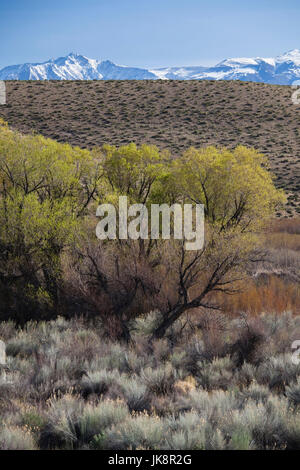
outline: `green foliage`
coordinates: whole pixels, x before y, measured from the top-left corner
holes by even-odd
[[[16,282],[25,303],[24,309],[30,304],[49,306],[57,301],[58,281],[61,276],[61,255],[64,249],[74,243],[82,227],[82,220],[88,205],[97,192],[101,174],[97,154],[35,135],[25,136],[11,130],[4,124],[0,124],[0,289],[11,292]]]
[[[118,148],[107,145],[103,146],[103,164],[104,174],[108,181],[112,192],[117,195],[124,195],[128,196],[130,203],[137,203],[139,202],[144,204],[153,201],[154,197],[157,198],[162,191],[162,182],[168,177],[169,169],[170,155],[166,152],[160,152],[156,146],[143,145],[139,148],[133,143]]]
[[[275,213],[275,208],[286,201],[282,191],[275,189],[272,175],[267,169],[267,161],[265,157],[254,149],[249,149],[243,146],[238,146],[233,151],[211,147],[200,149],[191,148],[184,153],[182,159],[177,160],[175,164],[176,170],[176,180],[183,194],[188,200],[204,204],[207,219],[210,223],[215,224],[222,230],[232,227],[240,227],[239,230],[254,229]]]
[[[101,309],[103,324],[116,332],[116,336],[129,340],[128,325],[133,318],[151,309],[160,311],[163,315],[153,335],[161,338],[179,316],[191,308],[207,306],[207,298],[211,292],[220,290],[229,291],[232,284],[242,276],[251,253],[257,244],[256,233],[285,199],[283,193],[275,189],[272,175],[267,171],[265,158],[255,150],[239,146],[233,151],[211,147],[200,149],[191,148],[175,161],[167,151],[160,151],[156,146],[128,144],[119,148],[108,145],[89,151],[56,142],[38,135],[23,135],[8,128],[5,123],[0,123],[0,296],[5,300],[0,308],[2,318],[15,317],[20,323],[32,318],[51,318],[64,309],[69,300],[65,288],[71,288],[70,297],[79,296],[75,305],[98,316]],[[170,241],[144,240],[104,243],[100,245],[95,236],[95,211],[97,203],[112,202],[117,208],[120,194],[129,197],[128,203],[144,203],[149,209],[151,204],[204,203],[206,216],[205,247],[197,253],[188,252],[181,240]],[[114,326],[107,321],[107,317],[114,318]]]

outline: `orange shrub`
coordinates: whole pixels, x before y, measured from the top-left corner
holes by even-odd
[[[247,282],[247,285],[241,286],[241,291],[233,296],[218,295],[218,300],[222,305],[223,311],[230,314],[231,313],[235,315],[243,312],[255,315],[262,313],[282,313],[286,311],[291,311],[295,314],[300,314],[300,286],[292,282],[287,282],[275,276],[270,276],[260,280],[251,280]]]

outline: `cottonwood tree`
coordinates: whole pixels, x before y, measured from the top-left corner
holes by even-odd
[[[236,282],[244,276],[247,265],[255,260],[255,252],[258,241],[257,235],[274,211],[285,199],[283,193],[275,188],[273,178],[268,170],[266,158],[255,150],[239,146],[233,151],[211,147],[198,150],[191,147],[181,158],[172,161],[168,154],[159,152],[156,147],[145,145],[139,148],[132,144],[118,148],[107,146],[103,149],[103,170],[108,185],[103,200],[112,202],[118,211],[118,197],[125,194],[131,203],[144,203],[150,212],[151,203],[164,204],[183,203],[203,204],[205,211],[205,243],[203,249],[196,251],[188,251],[184,240],[151,240],[150,235],[148,240],[119,240],[103,243],[100,251],[93,249],[85,253],[85,262],[81,264],[81,284],[87,298],[95,300],[103,317],[107,314],[107,321],[119,322],[123,337],[128,338],[128,323],[133,317],[148,311],[150,307],[160,309],[162,320],[154,332],[154,337],[163,337],[170,326],[184,313],[200,307],[218,308],[211,297],[217,292],[234,293]],[[106,312],[104,305],[110,305]]]
[[[102,317],[104,326],[110,336],[130,341],[129,321],[141,313],[150,310],[157,300],[161,290],[160,280],[156,275],[162,262],[157,241],[151,240],[120,240],[96,241],[93,233],[94,239],[90,240],[88,244],[84,243],[76,251],[73,264],[70,268],[69,283],[82,294],[91,314]],[[166,202],[171,196],[166,193],[166,182],[170,176],[170,155],[166,152],[160,152],[156,146],[143,145],[138,148],[134,143],[117,148],[106,144],[101,150],[102,154],[102,166],[104,178],[99,203],[110,203],[114,205],[118,216],[119,196],[127,196],[129,204],[139,203],[144,205],[150,210],[151,203],[159,201]]]
[[[253,149],[238,146],[235,150],[219,149],[212,147],[198,150],[192,147],[179,159],[174,164],[174,172],[171,179],[185,201],[204,205],[206,222],[205,243],[202,250],[195,252],[187,252],[184,243],[179,243],[172,249],[172,278],[177,294],[162,313],[163,319],[154,332],[154,337],[163,337],[167,330],[183,313],[196,308],[218,308],[215,304],[210,303],[211,295],[217,292],[234,293],[235,283],[244,276],[246,265],[255,260],[255,250],[259,241],[257,235],[267,221],[274,213],[277,207],[285,202],[285,197],[282,191],[275,189],[273,178],[268,169],[265,157]]]
[[[82,222],[88,207],[97,194],[102,174],[98,154],[53,141],[37,135],[23,135],[8,128],[5,123],[1,121],[0,126],[0,285],[12,302],[12,309],[17,317],[16,297],[23,299],[29,298],[32,305],[40,300],[57,307],[59,286],[61,275],[61,255],[64,249],[73,242],[83,227]],[[24,315],[32,315],[27,303],[22,311]]]

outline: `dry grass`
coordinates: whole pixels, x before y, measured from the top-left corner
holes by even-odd
[[[7,120],[10,125],[24,132],[36,131],[48,137],[83,147],[90,147],[107,143],[119,145],[134,141],[138,144],[145,142],[155,144],[162,148],[169,148],[175,157],[184,149],[192,145],[199,146],[211,144],[232,147],[241,144],[254,147],[269,156],[272,168],[277,176],[277,186],[285,188],[289,195],[289,204],[287,210],[289,216],[300,211],[299,203],[300,175],[300,125],[299,108],[292,104],[290,87],[245,82],[187,81],[76,81],[69,82],[37,81],[7,81],[7,106],[0,106],[0,116]]]
[[[288,219],[274,220],[270,225],[269,232],[272,233],[281,233],[293,235],[300,235],[300,218],[296,217],[292,218],[294,219]]]
[[[295,314],[300,314],[300,284],[289,281],[273,275],[255,280],[248,280],[246,285],[241,286],[241,292],[229,297],[227,296],[219,297],[224,312],[230,314],[237,315],[243,312],[252,315],[258,315],[262,312],[268,313],[273,312],[281,314],[287,311],[291,311]]]
[[[240,292],[233,296],[219,296],[218,299],[221,303],[225,312],[235,315],[245,312],[252,315],[257,315],[263,312],[269,313],[274,312],[281,314],[289,310],[295,314],[300,314],[300,218],[288,219],[274,220],[263,235],[262,243],[262,247],[265,251],[264,255],[265,259],[257,264],[252,275],[252,279],[246,281],[240,284]]]

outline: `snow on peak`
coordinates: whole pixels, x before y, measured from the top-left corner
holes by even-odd
[[[257,61],[253,58],[229,58],[219,63],[217,66],[222,66],[237,67],[242,66],[257,65]]]
[[[293,49],[295,50],[291,50],[279,56],[275,59],[277,63],[291,62],[298,66],[300,66],[300,50],[298,49]]]
[[[263,58],[259,57],[253,58],[255,57],[251,58],[233,58],[227,59],[218,64],[217,67],[221,66],[236,67],[241,67],[256,66],[260,64],[262,62],[264,62],[270,65],[275,66],[275,59],[273,58]]]
[[[262,61],[274,67],[275,67],[275,59],[273,58],[259,58],[261,59],[256,59]]]

